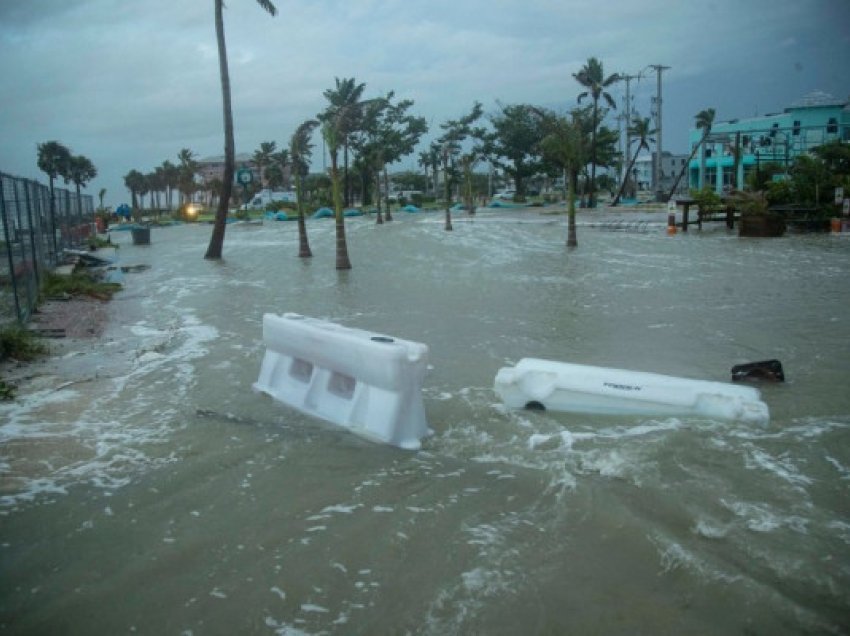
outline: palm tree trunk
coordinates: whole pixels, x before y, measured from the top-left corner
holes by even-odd
[[[345,229],[339,174],[338,175],[337,154],[335,150],[331,152],[331,164],[332,190],[335,212],[336,250],[336,270],[347,270],[352,268],[348,253],[345,233]]]
[[[588,204],[591,209],[595,208],[595,181],[597,154],[596,140],[597,136],[597,128],[598,124],[597,120],[598,114],[598,98],[594,98],[593,115],[593,122],[591,146],[592,150],[591,165],[591,172],[589,188],[589,197]]]
[[[346,138],[343,145],[344,153],[344,204],[346,208],[351,206],[350,195],[349,166],[349,152],[348,139]]]
[[[218,48],[223,105],[224,132],[225,138],[225,158],[222,193],[217,210],[210,242],[204,259],[221,259],[222,255],[228,207],[231,195],[235,168],[234,153],[234,137],[229,74],[226,50],[223,17],[223,0],[215,0],[215,20]]]
[[[447,160],[444,164],[444,178],[445,200],[445,225],[444,227],[445,231],[453,231],[450,208],[451,202],[448,169],[448,164]]]
[[[567,248],[577,248],[576,211],[575,203],[576,199],[576,189],[578,177],[578,171],[570,167],[569,172],[568,193],[567,197],[568,201],[568,229]]]
[[[611,205],[614,207],[618,205],[627,183],[632,169],[635,163],[641,148],[639,146],[633,156],[628,167],[623,180],[619,189]]]
[[[700,142],[694,146],[687,160],[674,181],[668,196],[667,201],[672,198],[685,172],[689,170],[689,166],[691,161],[700,147],[701,147],[705,139],[705,134]]]
[[[309,245],[306,229],[306,225],[304,215],[304,208],[302,192],[303,191],[301,174],[297,174],[295,179],[295,183],[297,203],[298,215],[299,252],[298,256],[301,258],[309,258],[313,256]]]

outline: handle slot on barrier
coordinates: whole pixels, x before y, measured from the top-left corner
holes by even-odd
[[[309,383],[311,379],[313,371],[313,364],[298,358],[294,358],[289,371],[291,377],[305,383]]]

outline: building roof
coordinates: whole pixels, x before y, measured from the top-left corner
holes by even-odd
[[[792,103],[790,107],[786,110],[803,108],[844,106],[848,100],[836,98],[832,95],[823,91],[815,90],[806,95],[800,99]]]
[[[197,163],[202,164],[209,164],[224,163],[225,158],[224,155],[218,155],[202,158],[197,160]],[[246,153],[237,153],[235,156],[235,162],[248,162],[253,161],[253,155]]]

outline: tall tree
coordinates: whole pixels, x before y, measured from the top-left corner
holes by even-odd
[[[78,206],[78,211],[82,216],[82,209],[81,188],[93,179],[97,174],[97,169],[88,157],[80,155],[75,155],[70,157],[68,165],[68,172],[65,178],[66,183],[75,183]],[[93,224],[95,219],[92,219]]]
[[[578,73],[574,73],[573,76],[579,84],[587,90],[578,95],[578,103],[588,96],[592,99],[593,105],[591,147],[591,154],[590,158],[591,168],[589,191],[589,205],[592,209],[596,204],[595,190],[595,178],[597,162],[597,130],[600,121],[599,114],[599,101],[601,97],[612,109],[616,109],[616,104],[612,96],[604,90],[622,79],[617,72],[605,78],[602,62],[595,57],[591,57]]]
[[[227,59],[223,16],[224,0],[215,0],[215,20],[222,94],[225,146],[225,162],[222,180],[223,188],[216,214],[210,242],[204,257],[208,259],[220,259],[222,256],[227,214],[232,191],[235,168],[235,148],[231,102],[230,79]],[[275,5],[269,0],[256,0],[260,7],[273,16],[277,13]]]
[[[690,162],[693,158],[698,150],[705,142],[712,129],[713,123],[715,116],[715,108],[709,108],[699,112],[695,117],[696,123],[696,128],[703,131],[702,137],[694,146],[687,160],[683,165],[672,186],[667,199],[672,198],[681,180],[685,173],[689,168]]]
[[[366,85],[363,83],[357,84],[355,78],[335,78],[335,88],[325,90],[324,95],[329,103],[329,108],[340,112],[343,110],[347,113],[343,121],[338,122],[341,126],[337,133],[340,137],[339,144],[343,151],[344,173],[344,206],[351,206],[349,170],[349,153],[352,134],[357,130],[362,117],[362,96]]]
[[[166,206],[170,211],[172,208],[172,196],[173,190],[179,188],[180,171],[178,167],[166,159],[160,166],[162,173],[166,195]]]
[[[139,209],[139,203],[138,196],[144,189],[144,183],[145,179],[143,174],[137,170],[133,169],[124,176],[124,181],[125,185],[131,194],[131,202],[133,210],[136,211]]]
[[[187,148],[182,148],[178,154],[179,166],[178,165],[179,175],[178,179],[179,185],[179,189],[183,197],[182,203],[186,203],[191,202],[192,195],[195,191],[195,178],[198,168],[198,164],[192,151]]]
[[[516,195],[519,199],[523,199],[526,191],[526,180],[541,170],[539,145],[542,138],[539,119],[534,112],[534,107],[524,104],[500,106],[501,112],[491,117],[493,132],[488,136],[486,148],[496,164],[512,177],[515,183]]]
[[[283,148],[271,156],[272,166],[280,173],[280,182],[278,186],[288,190],[290,184],[287,175],[291,168],[290,152],[288,148]]]
[[[369,157],[377,180],[383,173],[386,202],[386,217],[388,221],[392,220],[389,203],[389,179],[387,166],[412,153],[421,136],[428,130],[426,119],[408,114],[409,109],[413,106],[413,100],[403,100],[393,103],[394,93],[390,92],[385,98],[372,101],[364,111],[362,119],[362,132],[355,141],[361,154]],[[380,203],[379,199],[377,224],[382,222]],[[380,194],[380,186],[375,190]]]
[[[448,120],[440,126],[445,132],[437,141],[441,154],[444,172],[445,190],[445,221],[444,228],[447,232],[453,230],[451,215],[451,181],[449,175],[450,169],[453,165],[456,157],[461,152],[462,144],[472,133],[472,124],[482,116],[483,110],[481,103],[476,101],[469,113],[455,120]]]
[[[641,150],[650,150],[650,144],[655,142],[654,138],[650,137],[656,132],[651,126],[649,118],[644,118],[634,115],[632,123],[629,127],[629,132],[632,144],[636,146],[620,187],[612,203],[612,206],[617,206],[628,182],[631,171]]]
[[[47,174],[49,179],[50,199],[50,217],[53,241],[53,252],[57,252],[56,230],[54,182],[57,177],[66,175],[68,171],[71,153],[67,147],[57,141],[48,141],[37,146],[38,157],[37,162],[38,168]]]
[[[272,159],[276,149],[276,143],[273,141],[261,142],[258,149],[254,151],[253,158],[254,162],[257,166],[259,175],[261,188],[267,187],[267,178],[266,171],[267,167],[271,165],[274,159]]]
[[[300,124],[291,137],[289,149],[289,159],[295,183],[298,217],[299,245],[299,257],[306,258],[312,257],[312,253],[310,248],[306,231],[306,225],[304,215],[304,197],[303,178],[308,174],[313,145],[311,141],[311,136],[315,128],[319,125],[319,121],[310,119]]]
[[[577,248],[576,211],[576,190],[579,171],[588,163],[590,142],[583,125],[582,110],[576,109],[566,116],[544,111],[538,111],[544,136],[541,145],[544,158],[558,166],[563,172],[565,187],[565,197],[568,203],[568,225],[567,248]]]

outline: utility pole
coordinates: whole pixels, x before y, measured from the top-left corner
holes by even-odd
[[[630,151],[630,126],[633,112],[632,107],[630,89],[630,83],[633,78],[639,80],[642,76],[642,71],[635,75],[629,75],[625,72],[619,76],[626,82],[625,101],[625,107],[621,114],[624,114],[625,120],[625,149],[623,165],[622,169],[621,180],[628,178],[626,171],[628,167],[628,158]]]
[[[657,95],[655,99],[656,135],[656,149],[655,164],[654,185],[656,200],[661,201],[663,197],[663,193],[661,185],[662,129],[662,72],[671,68],[658,64],[648,66],[656,71],[657,77]]]

